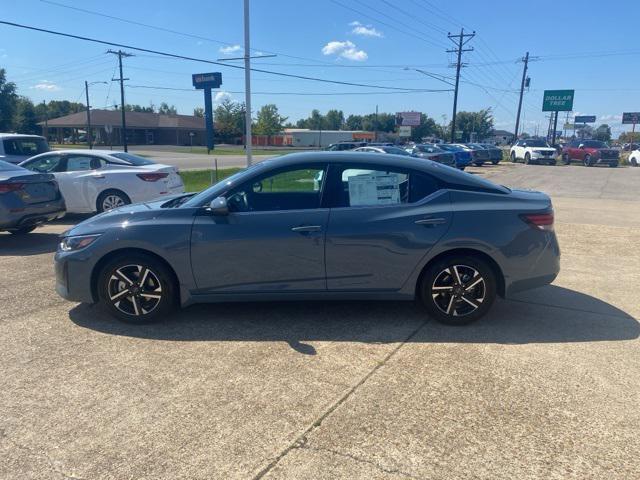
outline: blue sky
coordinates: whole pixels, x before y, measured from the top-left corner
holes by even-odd
[[[593,0],[516,2],[508,1],[372,0],[253,0],[251,7],[251,42],[254,55],[275,52],[278,57],[253,60],[253,68],[377,86],[413,89],[449,89],[448,85],[411,69],[452,77],[454,70],[447,65],[454,58],[444,50],[453,46],[445,34],[459,31],[461,25],[477,34],[467,45],[475,50],[466,54],[458,105],[459,111],[492,107],[497,128],[513,131],[522,64],[516,61],[528,50],[537,60],[530,62],[531,90],[524,95],[523,116],[525,132],[546,131],[547,122],[541,109],[543,89],[576,89],[574,107],[576,113],[597,115],[599,122],[609,123],[616,134],[629,128],[620,124],[622,111],[640,111],[640,48],[635,40],[640,14],[640,2],[605,3]],[[179,35],[65,8],[42,0],[3,1],[0,19],[210,60],[243,54],[242,0],[196,1],[57,0],[53,2],[194,35]],[[0,66],[6,68],[9,80],[16,82],[20,93],[36,101],[62,99],[84,102],[83,81],[109,81],[114,73],[116,57],[105,54],[105,46],[0,25]],[[453,94],[449,92],[397,92],[370,87],[356,87],[280,77],[262,73],[252,73],[253,110],[272,102],[293,121],[306,116],[313,109],[342,109],[346,115],[385,111],[420,110],[441,122],[450,120]],[[164,101],[177,106],[179,113],[189,113],[202,103],[202,94],[191,90],[191,73],[222,71],[224,84],[216,99],[228,96],[235,100],[243,100],[244,80],[240,70],[131,52],[137,55],[125,60],[125,76],[130,78],[126,92],[127,102],[145,105]],[[91,89],[91,103],[95,109],[119,102],[118,85],[95,85]],[[145,87],[159,86],[186,90],[159,90]],[[320,93],[347,93],[343,95],[314,95]]]

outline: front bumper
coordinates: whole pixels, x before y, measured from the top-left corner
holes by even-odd
[[[71,301],[86,303],[93,303],[98,300],[94,296],[92,289],[92,274],[95,264],[90,255],[85,249],[74,252],[66,252],[58,251],[54,257],[54,265],[56,284],[56,291],[61,297]]]

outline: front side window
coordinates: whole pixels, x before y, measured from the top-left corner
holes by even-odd
[[[42,173],[49,173],[56,172],[61,170],[61,156],[56,154],[46,155],[37,159],[28,162],[24,167],[30,170]]]
[[[321,196],[325,177],[324,166],[311,166],[307,168],[291,168],[255,178],[241,185],[226,196],[230,212],[272,211],[310,209],[320,208]]]
[[[440,189],[438,181],[426,173],[392,168],[385,168],[375,167],[368,169],[354,166],[354,168],[343,168],[340,174],[340,184],[334,193],[333,206],[338,207],[352,207],[398,205],[416,202]]]

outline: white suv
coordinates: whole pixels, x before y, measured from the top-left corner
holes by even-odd
[[[629,160],[632,166],[636,167],[640,166],[640,148],[636,150],[632,151],[630,155]]]
[[[545,163],[549,165],[556,165],[556,150],[549,145],[546,140],[540,139],[525,139],[517,141],[511,148],[510,153],[510,158],[513,163],[521,159],[523,160],[525,164],[536,163]]]
[[[35,135],[28,135],[8,133],[0,133],[0,160],[15,164],[20,163],[36,155],[50,151],[49,145],[44,137]]]

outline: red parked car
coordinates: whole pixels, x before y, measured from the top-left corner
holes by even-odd
[[[619,151],[611,148],[604,142],[596,140],[574,140],[563,147],[562,154],[562,159],[565,164],[569,164],[573,161],[580,161],[586,166],[590,167],[599,164],[607,164],[611,167],[617,167],[619,163]]]

